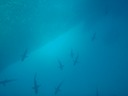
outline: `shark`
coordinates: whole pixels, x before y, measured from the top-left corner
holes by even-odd
[[[79,54],[77,54],[77,55],[73,61],[73,65],[75,66],[78,62],[79,56]]]
[[[34,86],[32,88],[35,92],[35,94],[38,94],[38,92],[40,85],[37,84],[37,79],[36,81],[37,77],[37,72],[34,77]]]
[[[63,70],[64,66],[60,60],[58,60],[60,70]]]
[[[0,85],[6,86],[7,83],[10,83],[16,81],[16,79],[7,79],[0,81]]]
[[[59,91],[60,93],[61,89],[60,89],[63,83],[63,80],[62,83],[61,81],[55,89],[54,95],[57,95]]]
[[[76,65],[78,62],[79,54],[78,53],[76,54],[78,55],[74,54],[73,49],[71,49],[71,53],[70,53],[72,61],[73,61],[73,65]],[[76,55],[76,56],[75,57],[75,55]]]
[[[28,55],[28,49],[26,49],[23,54],[21,58],[22,63],[28,56],[27,53]]]

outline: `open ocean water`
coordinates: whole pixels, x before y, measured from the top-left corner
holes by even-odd
[[[128,0],[0,0],[0,96],[128,96]]]

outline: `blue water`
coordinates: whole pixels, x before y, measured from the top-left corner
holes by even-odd
[[[128,96],[128,29],[128,0],[0,0],[0,68],[0,96]]]

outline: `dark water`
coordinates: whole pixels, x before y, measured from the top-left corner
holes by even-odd
[[[0,0],[0,96],[128,96],[128,30],[128,0]]]

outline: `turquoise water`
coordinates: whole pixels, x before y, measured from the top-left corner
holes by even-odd
[[[128,96],[128,29],[128,0],[109,0],[105,1],[101,0],[26,0],[1,0],[0,3],[0,96]]]

